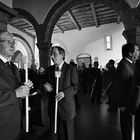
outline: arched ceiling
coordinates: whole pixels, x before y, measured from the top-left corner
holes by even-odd
[[[81,30],[83,28],[94,26],[98,27],[105,24],[112,23],[117,22],[115,23],[120,23],[120,18],[115,11],[110,8],[105,6],[104,4],[92,3],[89,2],[89,3],[80,4],[75,6],[70,9],[63,14],[58,21],[55,26],[53,33],[64,33],[65,31],[77,29],[77,30]],[[18,18],[12,18],[10,22],[11,25],[29,34],[35,35],[35,31],[33,26],[27,20],[22,17]]]
[[[66,31],[75,29],[80,30],[83,28],[94,26],[98,27],[105,24],[112,23],[117,22],[115,23],[120,23],[120,18],[115,11],[110,8],[105,6],[104,4],[98,3],[89,2],[87,3],[79,4],[67,10],[60,18],[57,22],[54,29],[53,33],[55,33],[62,32],[62,33]]]
[[[89,2],[79,4],[74,6],[66,11],[60,18],[57,22],[54,28],[53,33],[60,33],[58,32],[64,33],[65,31],[72,30],[77,29],[75,30],[80,30],[83,28],[94,26],[98,27],[105,24],[113,23],[117,23],[117,24],[122,21],[121,20],[117,13],[109,7],[101,3],[95,3],[89,0]],[[56,0],[44,0],[40,1],[36,0],[29,0],[31,1],[25,0],[13,0],[13,8],[19,8],[23,9],[31,15],[33,16],[33,17],[36,21],[39,24],[43,22],[47,14],[51,7],[52,6],[58,1]],[[25,19],[25,17],[20,16],[12,18],[9,22],[9,24],[22,31],[28,34],[28,35],[35,36],[35,31],[33,25]],[[123,0],[121,1],[126,1],[131,8],[138,6],[139,2],[139,0]],[[38,10],[42,9],[41,10],[41,11]],[[1,7],[1,3],[0,5]],[[42,14],[41,12],[42,10]]]
[[[120,18],[115,11],[110,8],[105,6],[105,5],[100,3],[86,2],[75,6],[67,10],[60,18],[56,24],[54,29],[53,33],[63,33],[66,31],[75,29],[80,30],[83,28],[94,26],[98,27],[105,24],[112,23],[118,23],[122,20]],[[30,34],[35,35],[35,32],[33,26],[24,19],[20,18],[13,18],[10,22],[11,25]]]

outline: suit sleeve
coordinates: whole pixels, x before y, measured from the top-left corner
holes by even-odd
[[[140,62],[136,63],[136,65],[134,71],[134,76],[133,83],[132,87],[131,94],[130,102],[128,107],[130,112],[133,114],[135,114],[137,109],[138,109],[138,108],[140,104],[140,72],[139,74],[140,68]]]
[[[9,105],[17,103],[16,102],[16,94],[14,90],[12,90],[6,89],[8,90],[4,89],[5,90],[0,89],[0,107],[6,106]]]
[[[14,74],[17,80],[12,80],[14,79],[10,77],[12,76],[6,75],[8,74],[1,71],[0,78],[0,107],[6,106],[9,105],[16,104],[17,99],[16,96],[15,90],[18,86],[19,88],[20,82],[20,78],[17,67],[13,64],[13,68],[15,73]]]
[[[62,91],[64,92],[66,98],[71,98],[72,97],[78,92],[79,88],[79,84],[78,75],[77,68],[74,66],[73,65],[71,70],[70,77],[70,86]]]

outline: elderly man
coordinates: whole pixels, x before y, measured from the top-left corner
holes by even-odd
[[[15,49],[14,40],[12,34],[6,31],[0,31],[0,140],[19,140],[20,138],[21,118],[21,111],[20,102],[19,100],[22,96],[22,98],[28,95],[29,93],[30,87],[32,87],[32,82],[30,81],[27,82],[26,85],[20,85],[20,79],[17,67],[11,62],[10,61],[12,56],[13,56]]]
[[[49,93],[49,114],[51,126],[52,134],[52,139],[59,140],[74,140],[74,131],[73,120],[76,114],[75,94],[78,92],[78,84],[79,86],[78,80],[78,76],[77,69],[75,66],[68,64],[65,61],[64,63],[65,57],[65,51],[62,47],[58,46],[55,46],[51,48],[50,53],[51,58],[54,63],[55,64],[47,68],[46,73],[47,77],[46,78],[46,84],[44,85],[46,89]],[[55,104],[55,100],[59,101],[58,102],[58,113],[57,128],[57,132],[58,133],[54,134],[54,124]],[[61,73],[59,81],[59,88],[57,96],[56,93],[56,85],[55,70],[57,67],[57,70],[60,69]]]

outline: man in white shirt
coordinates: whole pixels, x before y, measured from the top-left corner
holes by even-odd
[[[55,64],[47,68],[46,73],[46,82],[44,85],[47,91],[49,96],[48,111],[50,119],[51,128],[52,136],[52,140],[74,140],[74,127],[73,120],[76,115],[76,111],[75,96],[78,92],[78,87],[79,85],[78,80],[78,76],[77,69],[75,66],[68,64],[65,61],[64,63],[65,57],[65,51],[62,47],[58,46],[55,46],[51,48],[50,52],[50,56],[51,58],[54,63]],[[55,105],[55,100],[59,101],[58,102],[58,110],[57,127],[57,131],[55,135],[54,133],[54,125]],[[58,93],[56,96],[56,78],[55,71],[58,71],[59,77],[59,84]]]
[[[9,62],[14,53],[15,49],[15,43],[12,34],[6,31],[0,31],[0,140],[18,140],[20,139],[21,121],[21,113],[20,98],[26,97],[29,93],[29,91],[32,86],[33,85],[31,81],[28,81],[25,85],[21,85],[20,82],[20,78],[18,70],[14,63],[10,62],[10,67],[6,64],[7,60]]]

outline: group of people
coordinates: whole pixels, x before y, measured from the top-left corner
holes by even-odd
[[[48,114],[50,119],[51,137],[52,140],[74,140],[74,119],[77,113],[76,106],[76,95],[79,91],[79,79],[77,68],[77,66],[72,64],[67,64],[65,61],[65,50],[59,46],[55,46],[50,49],[50,56],[55,65],[53,65],[48,67],[45,72],[45,75],[43,75],[44,80],[43,80],[42,84],[48,97]],[[13,55],[15,50],[14,40],[12,34],[6,31],[0,31],[0,95],[0,140],[20,140],[21,134],[22,119],[21,110],[22,109],[21,100],[27,96],[28,96],[33,86],[33,81],[29,80],[25,82],[21,82],[20,75],[18,70],[16,66],[10,61]],[[114,78],[110,80],[111,86],[111,92],[113,92],[113,96],[111,98],[120,111],[120,123],[123,140],[130,140],[132,135],[131,131],[132,129],[132,119],[135,115],[135,140],[139,140],[140,138],[139,130],[140,126],[140,110],[139,106],[140,102],[140,97],[139,93],[140,85],[140,76],[139,72],[140,68],[140,61],[138,60],[139,54],[139,48],[137,44],[127,43],[122,46],[122,58],[115,70],[115,74]],[[101,82],[97,81],[99,74],[94,74],[96,80],[92,81],[92,85],[94,82],[99,86],[95,89],[101,93]],[[57,131],[55,134],[55,125],[56,103],[58,103],[57,114]],[[94,66],[95,72],[100,73],[98,69],[98,63],[95,61]],[[111,60],[109,63],[108,68],[112,69],[111,65],[115,62]],[[97,101],[100,102],[100,95],[97,96]],[[92,96],[92,101],[95,102],[95,98],[96,97]]]
[[[106,65],[107,69],[106,71],[101,71],[98,67],[99,63],[95,61],[94,63],[94,67],[91,67],[87,68],[83,66],[83,71],[79,73],[81,74],[78,76],[81,76],[80,80],[81,88],[82,89],[84,93],[90,93],[90,97],[93,104],[96,100],[97,103],[101,103],[101,94],[105,93],[108,97],[108,102],[109,106],[108,111],[118,111],[119,109],[120,115],[120,123],[122,135],[122,139],[125,140],[131,140],[132,136],[132,132],[134,128],[135,132],[135,140],[139,140],[140,138],[139,127],[140,129],[140,106],[140,76],[139,72],[140,68],[139,51],[139,48],[137,44],[131,43],[128,42],[122,46],[122,58],[118,64],[116,68],[115,65],[115,61],[111,58]],[[82,78],[84,79],[82,82]],[[135,117],[135,121],[133,120]],[[101,89],[106,88],[103,90]]]
[[[96,104],[100,104],[102,103],[101,99],[102,95],[103,81],[103,77],[102,72],[99,67],[99,62],[97,61],[96,60],[93,64],[93,68],[91,63],[90,65],[89,63],[89,67],[87,68],[83,62],[82,67],[82,69],[79,68],[78,71],[79,78],[80,84],[80,88],[82,93],[86,94],[88,93],[91,99],[91,101],[93,104],[98,103]]]
[[[105,75],[109,75],[108,78],[107,89],[107,93],[109,100],[109,107],[108,111],[112,111],[120,109],[119,110],[119,114],[120,124],[122,136],[122,140],[132,140],[132,137],[136,139],[133,140],[139,140],[140,138],[139,127],[140,129],[140,111],[139,107],[140,103],[140,96],[139,85],[140,81],[139,72],[140,66],[139,53],[139,48],[137,44],[129,43],[127,43],[122,46],[122,58],[118,64],[116,69],[114,66],[114,61],[110,60],[107,65],[108,71],[109,72]]]
[[[50,51],[50,56],[55,65],[48,67],[45,73],[44,82],[42,83],[45,90],[48,95],[48,114],[49,114],[51,130],[52,134],[51,139],[60,140],[74,140],[74,124],[73,120],[76,115],[76,111],[75,96],[78,92],[79,88],[79,83],[78,78],[77,67],[72,65],[65,62],[65,50],[58,46],[54,46]],[[21,136],[22,129],[22,116],[21,111],[22,113],[22,107],[21,100],[29,95],[30,91],[34,85],[33,86],[33,81],[29,80],[23,83],[20,78],[20,74],[16,66],[10,61],[15,51],[15,46],[13,36],[10,32],[4,31],[0,31],[0,88],[0,140],[20,140]],[[54,133],[54,125],[55,121],[54,118],[55,110],[55,106],[56,102],[58,103],[57,116],[57,127],[60,129],[57,129],[57,133]],[[58,92],[56,95],[56,90],[57,86],[56,81],[56,66],[61,72],[59,79],[59,85]]]

